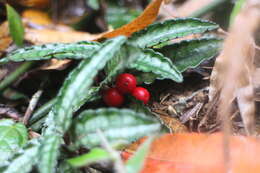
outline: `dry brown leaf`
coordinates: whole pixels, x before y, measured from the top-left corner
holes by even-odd
[[[32,43],[37,45],[51,43],[68,43],[80,41],[85,40],[93,40],[99,36],[100,35],[95,35],[84,32],[75,31],[70,27],[65,25],[59,24],[54,24],[50,18],[47,13],[37,10],[27,10],[23,12],[22,17],[23,17],[25,26],[26,26],[25,31],[25,40],[32,42]],[[49,61],[41,67],[38,69],[45,70],[51,70],[55,69],[57,70],[61,70],[67,67],[71,61],[72,60],[58,60],[54,59]]]
[[[8,24],[9,23],[5,22],[1,24],[0,27],[0,57],[4,51],[10,46],[12,42],[12,38],[9,35],[9,31]]]
[[[252,77],[254,73],[254,68],[253,64],[254,58],[254,46],[253,35],[260,21],[260,10],[259,6],[255,5],[251,5],[249,0],[246,6],[237,16],[231,28],[230,27],[230,32],[224,43],[223,49],[219,57],[217,57],[211,77],[211,82],[210,86],[209,95],[210,100],[213,99],[217,92],[221,91],[220,98],[219,114],[224,121],[224,125],[228,125],[229,118],[227,118],[230,114],[230,106],[234,98],[236,98],[239,106],[240,111],[247,134],[254,134],[254,120],[255,108],[254,103]]]
[[[142,14],[130,23],[125,25],[120,28],[113,31],[102,34],[90,34],[85,32],[81,32],[72,30],[68,30],[65,26],[65,30],[60,29],[62,27],[57,27],[53,29],[49,28],[40,29],[30,28],[27,24],[25,35],[25,39],[35,44],[39,44],[54,43],[58,42],[61,43],[67,43],[79,41],[84,40],[95,40],[103,38],[109,38],[114,37],[120,35],[124,35],[128,36],[135,32],[140,30],[144,28],[155,20],[158,14],[161,4],[163,0],[155,0],[149,4]],[[35,23],[42,26],[49,25],[51,20],[49,19],[48,15],[42,13],[38,11],[26,11],[23,15],[26,20],[31,23]],[[58,63],[58,61],[54,61],[56,62],[50,66],[55,67],[55,63]],[[65,62],[59,62],[63,66]],[[70,63],[67,60],[66,63]]]
[[[3,22],[0,26],[0,38],[8,37],[9,35],[9,29],[7,21],[5,22]]]
[[[68,43],[80,41],[85,40],[94,40],[99,35],[95,35],[84,32],[74,31],[60,31],[49,29],[44,29],[40,30],[36,29],[31,29],[27,28],[26,30],[25,39],[35,44],[57,43]]]
[[[179,120],[173,117],[171,117],[159,114],[157,117],[161,120],[162,124],[163,124],[169,129],[171,133],[179,133],[188,132],[188,130],[186,126],[182,124]]]
[[[39,69],[44,70],[62,70],[66,68],[69,64],[72,61],[68,59],[63,60],[51,59],[51,60],[39,68]]]
[[[80,41],[85,40],[93,40],[99,36],[98,34],[90,34],[86,32],[82,32],[73,30],[72,28],[65,25],[59,24],[53,24],[51,20],[47,13],[39,11],[40,10],[26,10],[22,15],[23,18],[25,22],[26,28],[25,39],[35,44],[39,44],[56,43],[58,42],[63,43],[67,43]],[[34,27],[34,23],[35,24],[41,27]]]
[[[31,9],[27,9],[29,10],[25,10],[22,14],[22,17],[26,28],[34,29],[38,29],[40,30],[44,29],[48,29],[60,31],[64,32],[65,31],[75,31],[75,30],[67,25],[62,24],[58,23],[53,23],[53,22],[50,17],[47,13],[39,10]]]
[[[3,52],[10,46],[12,42],[12,38],[8,37],[3,37],[5,38],[0,38],[0,56],[2,55],[2,51]]]
[[[26,10],[21,14],[22,18],[26,20],[26,22],[29,22],[34,24],[43,25],[51,25],[52,23],[52,21],[48,14],[44,12],[37,10],[31,9],[27,9],[29,10]]]
[[[150,150],[146,158],[144,167],[140,173],[225,173],[225,170],[223,156],[223,134],[219,133],[213,134],[185,133],[179,134],[167,134],[163,135],[154,141],[151,145]],[[230,157],[231,163],[230,172],[235,173],[260,173],[260,161],[259,157],[260,151],[260,144],[258,139],[252,137],[236,136],[230,136]],[[126,149],[126,151],[122,152],[122,157],[126,160],[130,158],[137,149],[140,144],[144,142],[145,138],[141,139]]]
[[[25,37],[26,40],[36,44],[59,43],[57,42],[64,43],[75,42],[85,40],[92,40],[98,37],[100,35],[96,34],[90,34],[86,32],[82,32],[73,30],[72,28],[66,25],[60,24],[54,24],[50,18],[47,13],[37,10],[27,10],[22,13],[23,20],[26,28]]]
[[[113,31],[105,33],[98,38],[98,39],[109,38],[115,37],[121,35],[130,36],[131,34],[140,30],[143,29],[149,25],[154,22],[157,17],[161,4],[163,0],[153,0],[147,7],[140,16],[139,16],[131,22]]]
[[[140,30],[144,28],[155,20],[158,14],[162,0],[154,0],[153,2],[149,4],[142,14],[133,21],[130,23],[125,25],[120,28],[113,31],[109,32],[99,35],[95,35],[83,32],[75,31],[65,31],[63,32],[59,30],[51,29],[44,29],[40,30],[38,29],[26,28],[26,30],[25,39],[35,44],[41,44],[59,42],[66,43],[70,42],[74,42],[82,40],[95,40],[103,38],[109,38],[114,37],[120,35],[124,35],[128,36],[132,34],[132,33]],[[34,14],[38,16],[42,15],[38,12],[28,12],[23,15],[28,16],[27,18],[28,20],[33,21],[38,23],[43,23],[47,24],[49,22],[47,16],[43,17],[46,19],[43,21],[39,20],[39,17],[32,17],[30,16]],[[55,63],[49,66],[51,67],[55,67],[56,60]],[[58,63],[64,65],[63,62]],[[69,61],[66,61],[66,63],[64,64],[69,63]]]

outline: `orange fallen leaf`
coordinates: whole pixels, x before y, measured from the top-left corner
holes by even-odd
[[[139,16],[131,22],[113,31],[105,33],[99,38],[98,39],[106,38],[110,38],[115,37],[121,35],[129,36],[133,33],[145,28],[146,27],[154,22],[157,17],[161,4],[163,0],[153,0],[146,8],[140,16]]]
[[[153,142],[151,146],[150,151],[146,159],[144,167],[140,173],[221,173],[225,171],[224,167],[223,136],[221,133],[211,134],[187,133],[183,133],[181,134],[167,134],[160,137]],[[236,136],[232,136],[230,139],[230,172],[239,173],[260,173],[260,158],[258,157],[260,154],[260,141],[257,139],[252,137]],[[138,145],[136,145],[129,150],[122,152],[122,157],[126,160],[131,156]]]

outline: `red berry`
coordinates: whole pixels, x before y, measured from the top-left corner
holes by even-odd
[[[137,87],[133,90],[132,95],[133,96],[138,100],[143,101],[144,104],[147,104],[150,98],[150,94],[148,90],[142,87]]]
[[[115,88],[111,88],[107,90],[106,90],[103,95],[103,99],[105,103],[109,106],[118,107],[122,105],[124,101],[124,96]]]
[[[121,74],[117,77],[116,82],[116,87],[120,92],[124,94],[127,93],[131,93],[136,87],[137,82],[135,76],[131,75],[133,74],[126,73],[122,73],[124,74]]]

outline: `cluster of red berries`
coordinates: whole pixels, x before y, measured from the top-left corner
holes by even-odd
[[[135,77],[131,74],[127,73],[122,73],[124,74],[120,74],[116,79],[116,86],[105,91],[103,95],[103,99],[105,103],[109,106],[117,107],[121,106],[124,102],[124,94],[130,94],[138,100],[142,101],[145,104],[147,104],[150,98],[150,94],[148,90],[142,87],[137,87],[137,81]]]

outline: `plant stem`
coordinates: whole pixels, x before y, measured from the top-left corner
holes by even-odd
[[[107,150],[114,160],[115,168],[115,172],[118,173],[126,173],[126,169],[121,158],[119,153],[112,148],[109,143],[100,129],[97,129],[97,134],[100,138],[101,142],[101,145]]]
[[[216,0],[214,1],[208,5],[204,7],[199,10],[196,11],[189,16],[189,17],[193,17],[196,18],[201,17],[210,11],[218,7],[223,4],[223,3],[227,1],[228,0]]]
[[[0,82],[0,91],[2,91],[12,83],[22,74],[28,70],[33,64],[35,62],[29,61],[31,62],[26,62],[21,65],[13,72],[7,76],[4,80]]]

